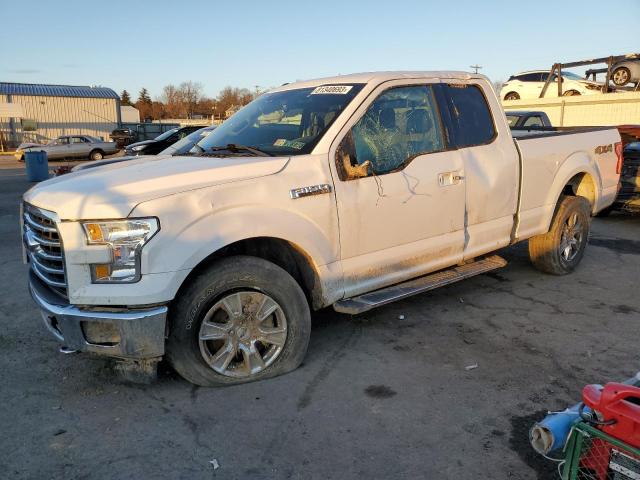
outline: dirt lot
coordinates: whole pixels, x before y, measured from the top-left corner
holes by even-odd
[[[640,218],[617,215],[594,221],[591,242],[580,268],[572,276],[556,277],[540,274],[529,265],[524,244],[502,251],[509,264],[507,268],[352,318],[328,310],[315,315],[309,354],[301,369],[280,378],[237,387],[210,389],[192,387],[164,366],[157,384],[136,387],[119,382],[105,361],[78,355],[60,355],[57,343],[47,334],[25,288],[27,268],[21,263],[18,212],[19,197],[29,186],[21,169],[0,158],[0,287],[5,293],[0,300],[0,431],[0,470],[2,478],[132,479],[149,478],[266,478],[323,479],[327,478],[554,479],[555,465],[534,455],[527,442],[527,431],[534,418],[577,401],[583,385],[627,378],[640,368],[638,351],[640,244]],[[464,366],[479,365],[469,372]]]

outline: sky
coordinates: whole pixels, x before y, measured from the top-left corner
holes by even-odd
[[[119,93],[126,88],[134,100],[143,86],[155,97],[161,95],[163,86],[189,80],[202,83],[206,95],[214,97],[225,85],[263,89],[291,81],[357,72],[387,70],[470,70],[470,65],[482,65],[481,71],[493,81],[504,80],[518,71],[550,68],[555,61],[565,62],[640,51],[640,36],[634,23],[640,21],[640,0],[629,0],[609,3],[589,0],[539,1],[470,1],[464,0],[442,1],[381,1],[317,0],[313,2],[297,1],[192,0],[174,1],[78,1],[0,0],[0,81],[11,82],[107,86]]]

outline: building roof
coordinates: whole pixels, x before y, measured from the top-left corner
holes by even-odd
[[[65,97],[98,98],[103,98],[118,99],[119,97],[116,92],[109,88],[103,87],[81,86],[32,84],[0,82],[0,94],[7,95],[40,96]]]

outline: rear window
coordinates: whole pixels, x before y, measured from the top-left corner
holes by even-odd
[[[445,100],[449,116],[448,128],[449,140],[449,146],[457,148],[461,148],[490,143],[494,139],[496,132],[492,116],[484,95],[480,88],[476,85],[468,85],[450,84],[444,86]]]

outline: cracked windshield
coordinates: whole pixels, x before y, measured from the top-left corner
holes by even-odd
[[[327,129],[361,89],[361,84],[331,85],[267,93],[252,102],[215,130],[192,149],[191,154],[206,154],[223,155],[227,152],[247,154],[252,152],[256,155],[297,155],[310,153]]]

